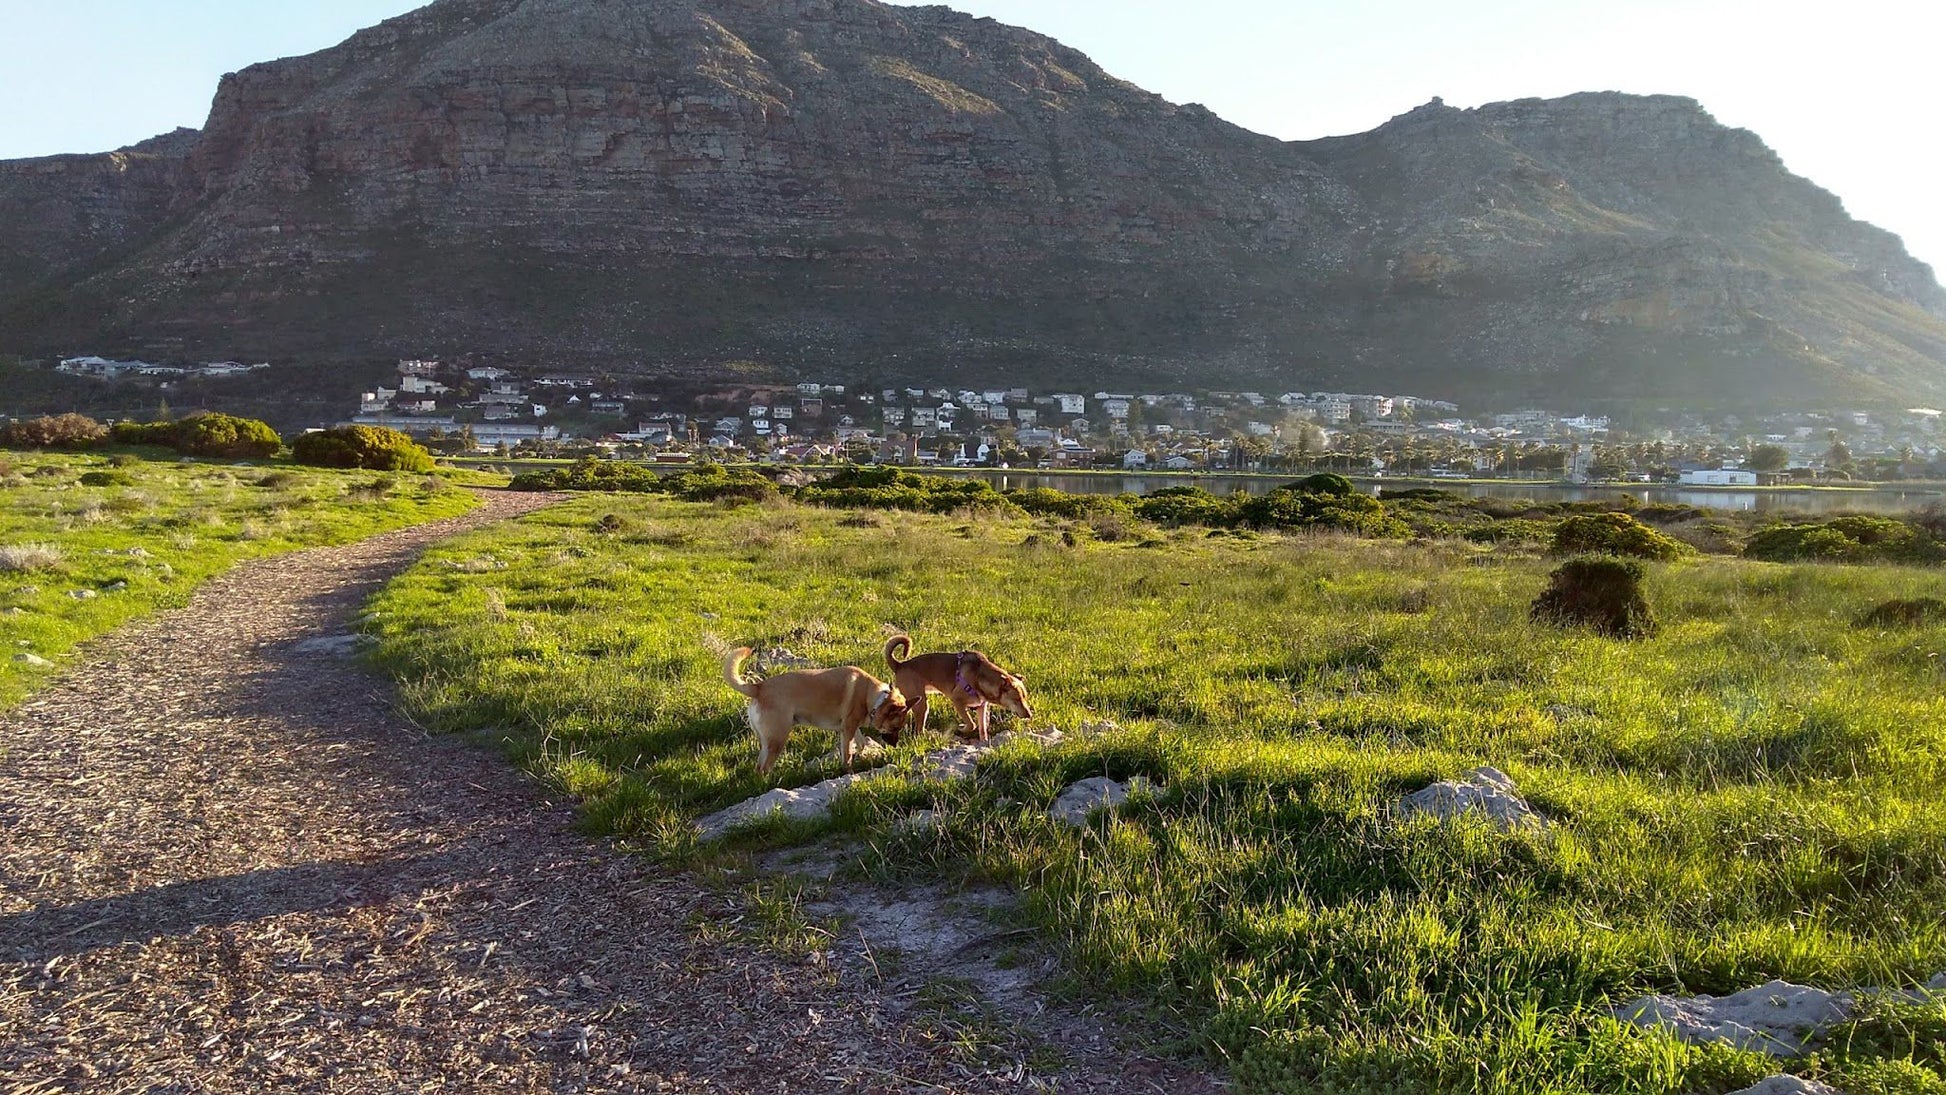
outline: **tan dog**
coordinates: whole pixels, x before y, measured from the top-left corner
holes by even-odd
[[[887,744],[896,745],[909,713],[906,700],[897,688],[884,683],[857,667],[783,673],[755,682],[742,677],[741,666],[753,653],[748,647],[730,651],[722,666],[728,685],[749,698],[747,718],[758,740],[758,770],[767,776],[783,753],[794,725],[803,724],[840,733],[840,754],[846,771],[851,769],[857,732],[864,726],[874,727]]]
[[[910,654],[913,640],[903,633],[889,638],[883,652],[892,670],[894,686],[911,701],[911,729],[923,732],[929,705],[928,692],[937,692],[951,701],[966,731],[983,741],[988,739],[990,704],[996,704],[1022,719],[1033,718],[1023,679],[1004,670],[978,651],[930,653],[901,660],[898,651]]]

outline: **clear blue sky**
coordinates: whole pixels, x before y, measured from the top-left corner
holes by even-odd
[[[1698,98],[1723,122],[1756,130],[1798,171],[1837,193],[1854,214],[1901,234],[1918,256],[1946,269],[1946,143],[1939,72],[1946,50],[1946,5],[1932,0],[1007,0],[955,0],[953,6],[1045,32],[1085,51],[1111,72],[1178,101],[1196,101],[1249,128],[1293,140],[1365,130],[1438,94],[1454,105],[1591,90],[1676,93]],[[0,0],[0,158],[112,149],[180,125],[199,126],[220,74],[262,60],[324,48],[366,25],[418,6],[403,0]]]

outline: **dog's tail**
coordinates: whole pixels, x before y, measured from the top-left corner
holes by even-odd
[[[723,663],[723,671],[726,682],[734,689],[747,697],[756,698],[757,692],[755,684],[746,680],[741,674],[741,665],[754,654],[751,648],[744,647],[735,649],[726,654]]]
[[[909,657],[912,649],[912,641],[908,635],[902,633],[893,636],[887,640],[884,649],[884,655],[889,665],[895,672],[903,667],[906,663],[906,659],[895,653],[895,649],[902,652]]]

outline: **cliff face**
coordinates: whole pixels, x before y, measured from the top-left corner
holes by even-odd
[[[573,354],[611,367],[680,368],[749,357],[786,371],[1001,375],[1103,382],[1412,385],[1431,394],[1731,394],[1758,376],[1783,395],[1946,388],[1946,303],[1934,278],[1889,235],[1848,219],[1833,197],[1790,175],[1754,135],[1722,128],[1688,100],[1592,95],[1458,111],[1432,104],[1362,136],[1287,145],[1128,86],[1049,38],[938,8],[893,8],[863,0],[443,0],[313,56],[259,65],[225,78],[203,132],[112,155],[0,165],[0,200],[38,215],[1,229],[0,336],[30,349],[143,347],[310,356],[405,353]]]

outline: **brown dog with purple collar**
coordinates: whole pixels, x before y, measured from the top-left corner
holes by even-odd
[[[929,704],[928,693],[940,693],[952,703],[967,733],[983,741],[988,739],[990,705],[995,704],[1022,719],[1033,718],[1023,678],[1002,669],[978,651],[942,652],[911,656],[912,640],[903,633],[889,638],[883,652],[892,671],[893,685],[908,701],[910,714],[909,729],[916,733],[924,730]]]

